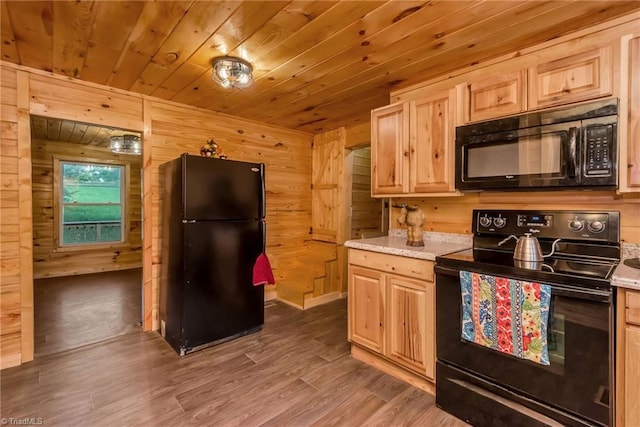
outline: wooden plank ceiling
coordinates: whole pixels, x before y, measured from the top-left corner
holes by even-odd
[[[447,73],[457,68],[513,51],[640,9],[640,1],[450,1],[310,1],[220,1],[1,1],[2,60],[92,82],[312,133],[368,122],[370,110],[388,103],[390,91]],[[211,79],[210,58],[222,55],[240,56],[253,63],[255,82],[249,89],[221,89]]]
[[[92,124],[83,123],[66,120],[31,115],[31,134],[32,140],[46,140],[86,145],[90,145],[101,149],[108,150],[110,146],[111,136],[118,136],[126,134],[136,135],[142,138],[142,135],[138,132],[129,131]]]

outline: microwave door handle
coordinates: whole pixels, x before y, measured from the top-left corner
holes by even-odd
[[[577,147],[578,127],[571,127],[568,132],[568,140],[566,148],[567,160],[568,165],[567,176],[570,178],[576,178],[577,158]]]

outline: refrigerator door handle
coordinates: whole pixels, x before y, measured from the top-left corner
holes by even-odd
[[[262,232],[263,239],[262,252],[266,252],[266,221],[264,220],[262,220],[262,228],[263,234]]]
[[[263,164],[261,167],[261,188],[262,195],[261,203],[262,205],[261,208],[262,211],[261,214],[263,220],[266,215],[266,194],[265,173],[265,167]]]

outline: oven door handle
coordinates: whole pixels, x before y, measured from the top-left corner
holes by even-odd
[[[612,290],[593,289],[573,287],[560,284],[544,282],[542,281],[541,283],[550,285],[552,289],[552,295],[555,295],[570,298],[585,300],[596,302],[608,303],[612,302],[613,294]],[[439,285],[438,275],[444,275],[456,277],[459,282],[459,269],[440,266],[436,265],[434,270],[436,274],[436,292]],[[525,281],[529,281],[532,279],[502,275],[502,277]],[[484,271],[474,271],[471,269],[464,269],[467,271],[475,272],[481,274],[492,275],[494,274]],[[443,279],[441,283],[445,282]]]

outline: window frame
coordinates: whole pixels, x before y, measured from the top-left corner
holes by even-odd
[[[130,189],[130,163],[125,161],[117,160],[64,156],[64,157],[53,157],[53,211],[54,251],[58,252],[107,249],[122,247],[127,246],[130,239],[129,237],[130,219],[127,213],[128,209]],[[115,166],[122,167],[121,188],[121,195],[122,217],[121,221],[122,233],[122,240],[111,242],[83,243],[70,244],[62,245],[62,228],[63,208],[64,204],[62,200],[63,190],[62,175],[62,165],[66,163],[82,164],[102,166]]]

